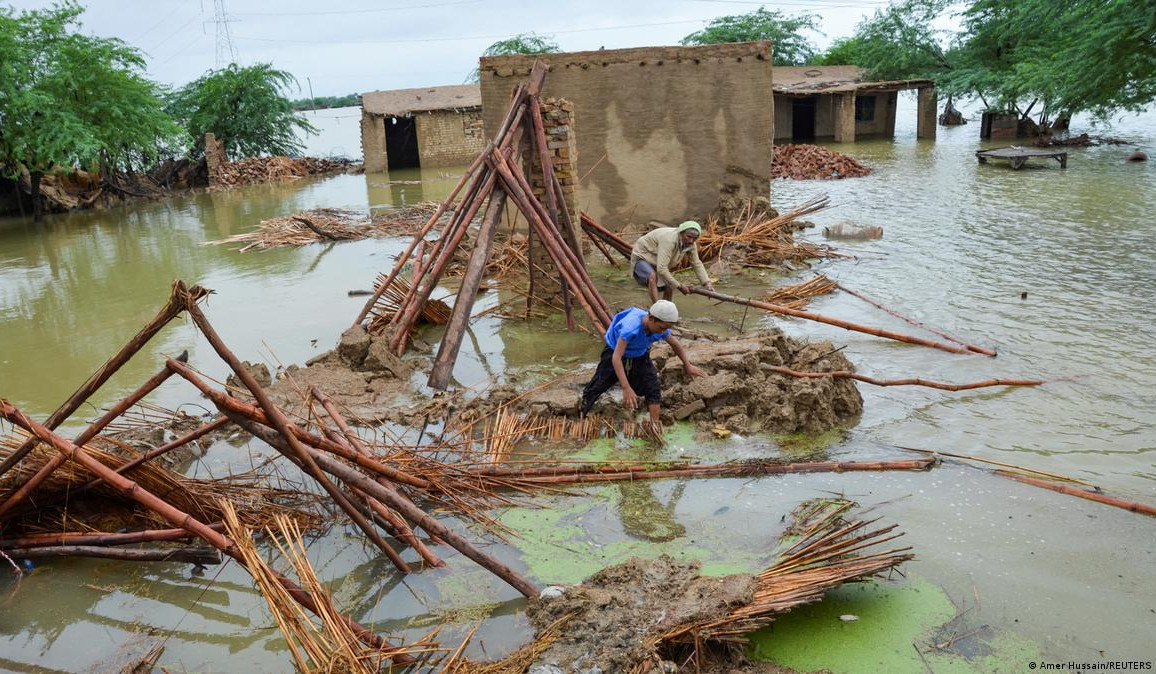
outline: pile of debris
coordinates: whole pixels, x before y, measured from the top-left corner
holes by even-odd
[[[846,583],[868,580],[914,558],[908,547],[875,552],[874,547],[900,536],[894,525],[868,531],[866,521],[850,521],[844,517],[855,504],[845,499],[818,499],[801,503],[792,514],[792,521],[780,536],[772,565],[757,575],[701,577],[697,563],[680,563],[666,556],[651,561],[634,558],[600,572],[575,587],[549,587],[529,607],[528,616],[537,633],[535,641],[502,662],[522,665],[508,671],[584,671],[647,672],[696,671],[708,662],[718,667],[718,645],[742,645],[745,635],[771,623],[777,616],[801,605],[820,600],[825,592]],[[738,649],[725,649],[722,656],[731,666],[746,664]]]
[[[438,204],[431,202],[423,202],[410,207],[385,211],[369,218],[362,212],[332,208],[320,208],[261,221],[254,230],[219,240],[205,242],[206,245],[241,243],[245,244],[238,252],[244,252],[254,249],[267,249],[286,246],[301,246],[314,243],[344,241],[390,236],[400,233],[411,233],[426,222],[436,209]]]
[[[871,170],[850,157],[821,146],[804,144],[775,145],[773,161],[770,174],[770,178],[788,178],[796,180],[827,179],[837,179],[870,175]]]
[[[224,189],[265,182],[293,180],[311,175],[339,172],[344,172],[350,169],[352,163],[347,160],[337,160],[308,157],[297,159],[281,156],[273,157],[258,157],[242,159],[238,161],[222,163],[214,170],[210,170],[209,181],[210,189]]]
[[[720,427],[734,432],[819,433],[851,423],[862,412],[862,397],[852,381],[830,377],[800,378],[777,373],[773,368],[819,372],[854,370],[850,361],[828,342],[808,343],[787,336],[775,326],[746,337],[721,340],[681,338],[690,360],[705,370],[709,376],[689,379],[679,361],[665,344],[652,349],[652,357],[663,381],[663,422],[692,421],[705,430]],[[576,372],[529,392],[520,392],[514,386],[495,387],[478,399],[458,402],[458,407],[437,399],[438,406],[414,413],[418,418],[452,416],[460,423],[496,417],[500,410],[546,417],[577,417],[581,393],[590,372]],[[595,405],[594,414],[618,424],[633,420],[633,414],[624,409],[615,396],[606,395]]]

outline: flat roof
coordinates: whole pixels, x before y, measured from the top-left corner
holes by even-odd
[[[773,70],[774,74],[773,89],[775,93],[790,95],[806,95],[822,93],[842,93],[864,90],[874,90],[879,91],[924,88],[934,86],[934,81],[926,79],[872,81],[864,80],[865,69],[855,66],[775,66]]]
[[[390,116],[406,116],[412,113],[429,111],[481,107],[480,84],[467,84],[379,91],[375,91],[362,94],[362,110],[371,114]]]

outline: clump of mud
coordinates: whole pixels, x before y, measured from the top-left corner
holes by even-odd
[[[310,360],[305,368],[290,365],[267,391],[274,403],[290,413],[304,414],[307,410],[307,398],[310,387],[316,386],[350,412],[353,418],[366,422],[376,422],[395,418],[398,405],[412,402],[412,391],[409,385],[410,365],[390,351],[387,337],[374,337],[359,326],[354,326],[343,333],[335,349]]]
[[[611,672],[628,671],[635,665],[653,656],[660,636],[679,625],[726,616],[732,609],[752,602],[755,583],[754,576],[701,577],[698,563],[679,563],[666,555],[652,561],[635,558],[603,570],[579,585],[564,589],[560,596],[541,599],[531,603],[526,616],[538,632],[568,616],[558,638],[536,659],[534,667],[555,667],[564,672],[595,671]]]
[[[862,398],[851,379],[789,377],[768,369],[774,366],[817,372],[855,369],[849,360],[827,342],[810,343],[787,337],[776,327],[745,337],[722,340],[703,339],[681,339],[691,362],[705,370],[709,376],[691,379],[667,345],[655,345],[651,353],[662,380],[664,423],[685,419],[705,428],[719,425],[734,432],[818,433],[851,423],[862,412]],[[456,413],[459,419],[483,418],[505,404],[513,411],[541,415],[577,416],[582,389],[593,371],[585,370],[523,395],[512,386],[499,387]],[[620,389],[616,386],[602,396],[591,413],[614,420],[631,418],[635,415],[622,406]]]

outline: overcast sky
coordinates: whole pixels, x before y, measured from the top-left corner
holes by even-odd
[[[788,13],[818,13],[824,35],[809,36],[821,49],[836,38],[850,35],[858,22],[886,4],[886,0],[787,0],[775,4],[740,0],[592,0],[581,2],[537,2],[508,0],[339,0],[330,2],[223,0],[235,58],[228,58],[244,65],[268,61],[298,77],[303,92],[291,97],[307,97],[309,84],[317,96],[390,89],[462,83],[475,66],[478,54],[496,40],[529,31],[552,37],[564,51],[677,44],[684,35],[699,29],[716,16],[751,12],[761,5]],[[144,51],[149,64],[149,76],[163,84],[182,85],[217,65],[218,26],[215,0],[88,0],[82,20],[84,32],[120,38]],[[21,10],[51,6],[50,2],[19,0],[4,3]]]

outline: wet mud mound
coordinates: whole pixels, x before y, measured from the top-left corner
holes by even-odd
[[[346,331],[335,349],[310,360],[306,367],[289,366],[268,390],[273,402],[287,412],[305,416],[308,411],[306,401],[310,387],[316,386],[347,410],[351,418],[368,423],[395,419],[400,408],[414,403],[413,392],[409,385],[410,365],[389,351],[388,337],[372,337],[362,327],[353,327]]]
[[[723,617],[736,607],[752,602],[756,583],[754,576],[701,577],[697,563],[682,564],[664,556],[652,561],[635,558],[603,570],[577,586],[545,591],[544,597],[530,606],[527,616],[536,630],[541,631],[564,619],[558,638],[538,657],[530,671],[592,672],[624,672],[653,655],[660,636],[674,627]]]
[[[685,419],[705,428],[720,426],[735,432],[817,433],[853,423],[862,410],[862,398],[853,382],[845,379],[789,377],[769,370],[773,365],[811,371],[854,370],[852,363],[829,342],[810,343],[788,337],[775,328],[746,337],[716,341],[708,339],[681,340],[692,363],[704,369],[709,376],[691,379],[667,345],[655,345],[651,354],[662,379],[664,423]],[[466,421],[491,414],[504,405],[512,411],[545,416],[577,416],[580,394],[593,371],[587,369],[526,394],[508,386],[492,390],[487,396],[457,410],[444,410]],[[611,419],[626,419],[635,417],[621,405],[621,390],[616,386],[601,397],[591,413]]]

